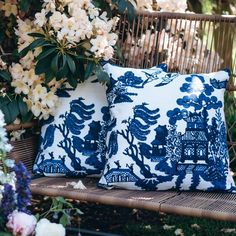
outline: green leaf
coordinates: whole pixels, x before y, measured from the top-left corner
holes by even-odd
[[[32,120],[34,116],[32,112],[30,110],[26,115],[21,117],[22,122],[25,123],[26,123]]]
[[[0,235],[3,236],[12,236],[12,234],[0,231]]]
[[[68,76],[69,70],[67,65],[67,64],[63,66],[65,67],[61,67],[56,74],[56,79],[59,80]]]
[[[8,107],[9,106],[5,106],[1,108],[2,111],[4,115],[4,117],[6,124],[9,124],[13,122],[15,120],[12,120],[11,115],[11,113]]]
[[[1,108],[7,106],[10,101],[7,96],[3,97],[0,97],[0,109],[3,109]]]
[[[11,113],[11,122],[13,122],[17,117],[20,113],[19,107],[18,106],[18,102],[15,100],[11,100],[13,101],[9,103],[8,106],[9,109]]]
[[[76,77],[80,80],[78,81],[84,82],[84,78],[85,74],[84,64],[82,60],[80,60],[76,59],[76,70],[75,77]]]
[[[54,73],[57,73],[59,65],[58,62],[59,62],[58,58],[59,60],[59,56],[60,55],[56,54],[53,59],[52,59],[50,68],[51,68]]]
[[[70,218],[67,214],[63,214],[60,218],[59,223],[63,225],[64,227],[70,224]]]
[[[31,0],[20,0],[20,7],[21,11],[26,12],[28,12],[29,8],[30,8]]]
[[[109,76],[103,69],[101,65],[98,65],[96,68],[96,74],[97,78],[100,83],[104,84],[109,82]]]
[[[136,11],[134,6],[133,5],[133,4],[128,1],[127,5],[128,13],[128,17],[129,21],[133,21],[136,15]]]
[[[26,116],[27,115],[29,110],[28,111],[28,107],[26,103],[24,102],[22,97],[18,96],[18,103],[19,111],[21,115],[22,116]]]
[[[40,218],[40,214],[38,213],[34,215],[36,218],[38,222]]]
[[[62,202],[60,203],[67,204],[68,203],[65,199],[64,197],[60,196],[56,197],[55,196],[55,200],[58,202]]]
[[[55,75],[49,68],[45,73],[45,83],[47,84],[51,81],[52,81],[55,76]]]
[[[73,210],[75,210],[77,214],[83,215],[84,214],[80,209],[76,208]]]
[[[95,66],[95,62],[91,61],[90,60],[87,64],[85,72],[85,77],[84,75],[85,80],[89,78],[89,77],[92,73]]]
[[[118,4],[118,8],[119,12],[124,13],[127,7],[127,2],[124,0],[120,0]]]
[[[80,55],[73,55],[78,59],[83,60],[87,60],[88,58],[88,57]]]
[[[56,47],[51,47],[49,48],[43,48],[42,52],[37,56],[37,60],[40,60],[55,52],[56,52]]]
[[[23,49],[23,50],[19,52],[20,57],[24,57],[29,51],[34,49],[38,47],[45,46],[50,46],[53,45],[48,42],[49,41],[44,41],[46,40],[42,38],[38,38],[29,45]]]
[[[73,74],[75,73],[76,69],[75,63],[73,59],[70,55],[67,54],[66,56],[66,60],[70,70]]]
[[[40,33],[34,32],[33,33],[29,33],[28,35],[33,37],[44,38],[45,38],[45,35]]]
[[[73,74],[68,74],[67,79],[68,83],[74,88],[76,88],[78,83],[77,79],[78,78],[72,75]]]
[[[11,74],[9,72],[5,71],[0,71],[0,77],[3,78],[4,81],[11,82]]]
[[[51,54],[41,60],[38,61],[35,67],[35,72],[38,76],[39,75],[43,73],[47,73],[46,72],[50,71],[50,67],[51,63],[52,60],[55,55],[56,54]]]

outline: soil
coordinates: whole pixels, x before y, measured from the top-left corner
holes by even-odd
[[[75,215],[71,211],[71,225],[69,225],[69,228],[81,229],[81,236],[90,235],[82,233],[83,229],[96,232],[103,232],[115,234],[124,235],[125,228],[127,224],[156,224],[160,223],[161,219],[159,213],[142,210],[132,209],[127,208],[110,206],[93,203],[82,202],[67,200],[68,202],[72,203],[74,207],[76,207],[84,213],[81,215]],[[42,213],[46,211],[50,208],[51,203],[51,199],[47,197],[38,196],[34,196],[32,200],[32,204],[31,209],[33,214]],[[55,214],[50,214],[48,218],[52,221],[57,222],[59,217],[55,217]],[[100,235],[106,235],[105,234],[98,234]],[[68,234],[69,236],[73,234]],[[73,235],[79,235],[78,234]]]

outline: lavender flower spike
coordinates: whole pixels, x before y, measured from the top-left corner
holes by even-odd
[[[5,220],[7,219],[8,215],[14,211],[16,206],[15,197],[15,191],[13,189],[12,185],[11,185],[7,183],[4,185],[2,196],[3,196],[1,204],[1,212]]]
[[[17,201],[18,211],[29,213],[29,212],[27,209],[27,205],[28,207],[31,203],[31,192],[29,186],[29,185],[31,182],[31,176],[30,174],[22,162],[17,162],[19,163],[16,163],[13,169],[16,175],[16,179],[17,179],[16,183]]]

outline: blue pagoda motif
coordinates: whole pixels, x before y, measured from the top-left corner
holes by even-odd
[[[41,171],[46,174],[65,174],[69,172],[70,171],[66,166],[64,163],[64,159],[60,159],[62,160],[46,160],[41,162],[38,166]]]
[[[89,125],[89,129],[88,133],[84,138],[84,149],[85,151],[89,151],[93,152],[98,150],[98,146],[99,134],[101,130],[101,125],[99,121],[92,121]]]
[[[108,184],[110,183],[125,182],[135,182],[139,179],[137,175],[133,173],[133,165],[135,164],[129,164],[131,165],[126,164],[126,167],[129,167],[127,168],[121,168],[119,161],[116,161],[115,163],[117,166],[117,168],[112,168],[111,170],[109,165],[107,165],[108,172],[107,170],[107,172],[104,176]]]
[[[152,150],[151,161],[154,162],[160,161],[162,158],[166,156],[166,138],[168,134],[168,131],[165,124],[164,126],[159,125],[155,130],[156,133],[155,138],[151,143],[152,145]]]
[[[123,182],[136,182],[139,178],[135,175],[131,169],[122,169],[112,168],[105,174],[105,178],[108,184],[110,183]]]
[[[194,168],[196,172],[196,168],[200,171],[204,170],[206,166],[209,162],[208,157],[208,145],[209,139],[208,141],[207,123],[207,119],[205,115],[204,117],[204,112],[198,112],[200,113],[195,112],[191,113],[191,111],[187,119],[186,117],[187,126],[184,134],[182,135],[181,140],[181,156],[180,163],[178,163],[178,170],[192,171]],[[182,166],[184,165],[189,165],[187,166]],[[195,165],[199,165],[198,167]]]

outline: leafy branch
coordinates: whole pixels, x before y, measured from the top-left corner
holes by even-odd
[[[48,211],[45,212],[40,215],[39,214],[35,217],[39,218],[45,218],[51,215],[60,215],[59,222],[61,224],[64,226],[66,226],[70,224],[71,222],[70,220],[71,216],[70,212],[72,212],[72,210],[74,214],[79,215],[83,214],[84,213],[77,208],[72,206],[74,205],[65,199],[64,198],[59,196],[59,197],[52,198],[52,202],[50,207]]]

